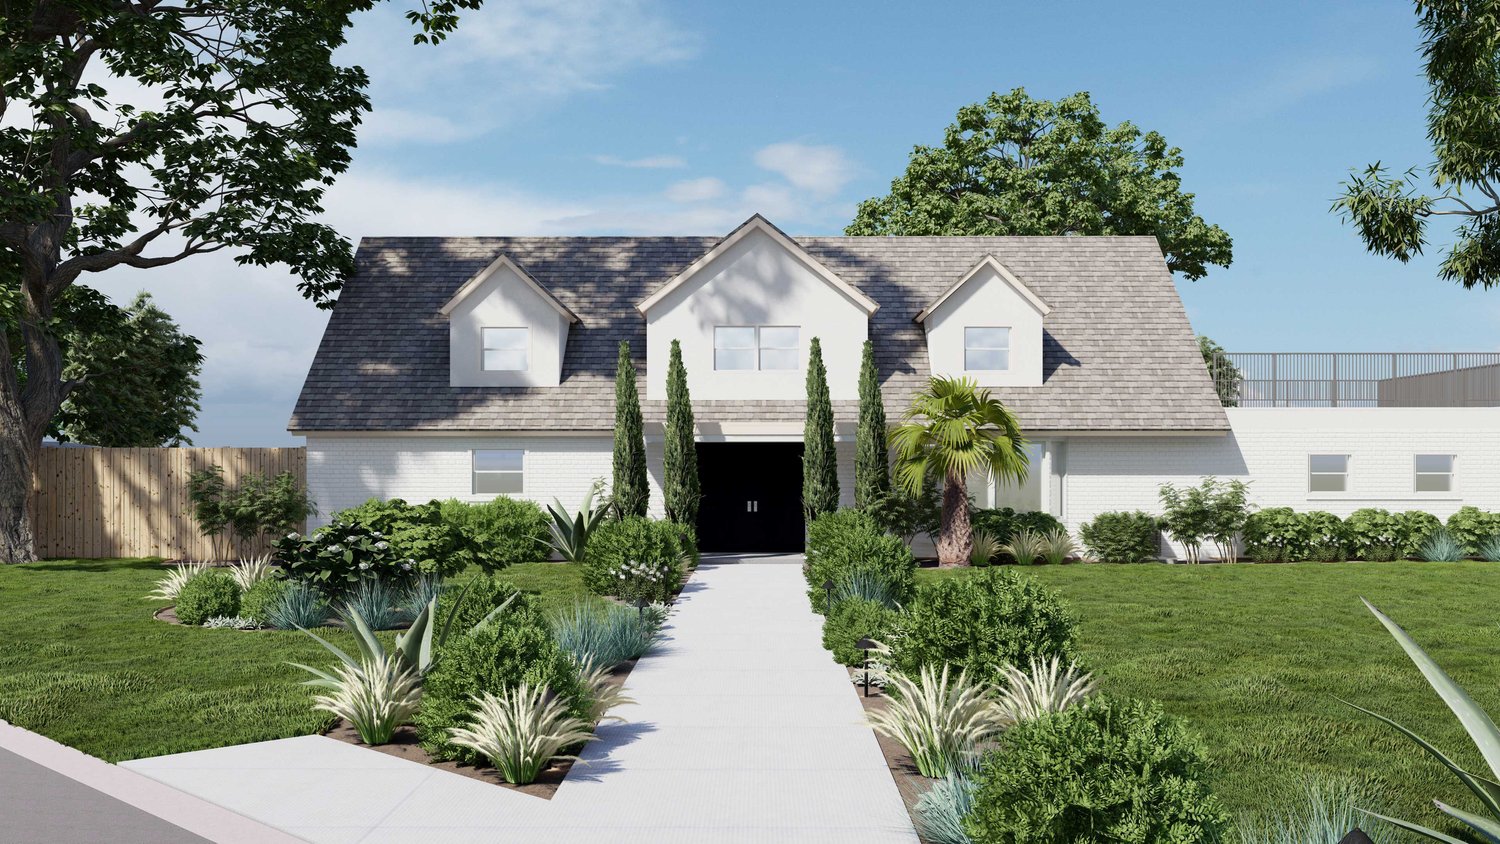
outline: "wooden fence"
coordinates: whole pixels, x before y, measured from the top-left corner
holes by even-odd
[[[305,484],[306,461],[304,448],[80,448],[50,447],[41,449],[36,467],[32,501],[38,555],[45,557],[113,557],[158,556],[169,558],[211,559],[215,552],[210,541],[201,534],[191,513],[187,490],[191,473],[219,464],[230,487],[246,473],[255,472],[269,477],[288,470]],[[260,553],[261,548],[239,548],[237,554]]]

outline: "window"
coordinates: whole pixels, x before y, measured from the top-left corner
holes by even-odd
[[[718,371],[795,370],[799,365],[799,328],[795,326],[717,326],[714,330],[714,368]]]
[[[1414,456],[1414,491],[1419,492],[1451,492],[1453,488],[1454,462],[1454,455],[1419,455]]]
[[[519,493],[523,491],[523,472],[524,452],[520,450],[473,450],[472,455],[472,490],[475,495],[488,494]]]
[[[526,371],[529,367],[529,328],[514,328],[484,327],[482,331],[482,369],[486,371]]]
[[[1309,455],[1309,492],[1347,492],[1348,455]]]
[[[1010,327],[964,327],[964,369],[972,371],[1000,371],[1009,369],[1009,349]]]

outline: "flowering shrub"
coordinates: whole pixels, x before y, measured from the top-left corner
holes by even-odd
[[[640,517],[603,521],[593,532],[588,542],[584,563],[584,584],[596,594],[613,596],[632,601],[642,599],[648,602],[667,601],[674,595],[681,581],[688,553],[682,543],[682,533],[674,523]]]
[[[609,573],[616,582],[613,592],[616,596],[630,603],[644,604],[664,601],[670,599],[681,576],[679,567],[666,560],[651,561],[626,560],[612,568]]]
[[[1256,562],[1289,562],[1307,559],[1311,544],[1311,528],[1306,518],[1289,508],[1278,507],[1265,509],[1253,514],[1246,521],[1243,533],[1246,554]]]
[[[1306,534],[1308,539],[1308,558],[1319,562],[1340,562],[1346,560],[1348,555],[1349,532],[1343,520],[1334,514],[1323,511],[1310,511],[1303,516]]]
[[[1349,537],[1350,551],[1356,559],[1380,562],[1394,560],[1400,551],[1401,539],[1400,522],[1384,508],[1363,508],[1353,512],[1345,522]]]
[[[1447,531],[1462,547],[1464,556],[1479,556],[1481,547],[1486,540],[1500,534],[1500,514],[1486,512],[1472,506],[1464,506],[1450,516],[1446,523]]]

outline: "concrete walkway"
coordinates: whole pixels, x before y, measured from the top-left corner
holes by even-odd
[[[843,669],[820,646],[820,619],[809,611],[798,558],[707,558],[681,596],[666,629],[667,639],[630,674],[626,691],[639,704],[616,710],[628,723],[603,725],[553,799],[543,800],[326,738],[315,736],[139,760],[125,764],[148,776],[315,842],[473,841],[540,842],[603,840],[614,842],[917,842],[898,792]]]

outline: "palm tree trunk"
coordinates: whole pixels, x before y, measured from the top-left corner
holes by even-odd
[[[956,474],[948,477],[944,483],[942,509],[942,521],[937,550],[940,567],[969,566],[973,540],[965,478]]]

